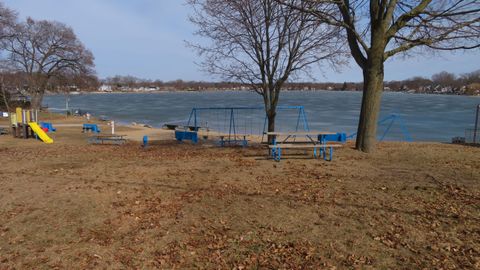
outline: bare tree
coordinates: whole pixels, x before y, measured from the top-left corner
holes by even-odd
[[[17,16],[17,14],[12,10],[4,6],[4,5],[1,1],[0,4],[0,40],[4,40],[6,38],[11,37],[14,33],[13,28],[16,22]]]
[[[338,64],[339,55],[342,46],[339,42],[340,28],[320,23],[312,15],[288,8],[273,0],[188,0],[194,9],[194,13],[191,17],[191,21],[199,28],[196,34],[209,40],[211,44],[192,44],[205,59],[202,66],[206,71],[229,81],[236,81],[252,87],[258,94],[262,95],[268,120],[268,131],[274,131],[276,111],[282,87],[290,77],[294,78],[303,73],[309,74],[311,65],[322,61],[333,65]],[[288,0],[292,4],[298,4],[305,8],[313,8],[315,4],[303,4],[296,0]]]
[[[96,91],[99,86],[99,82],[97,76],[92,74],[80,74],[73,72],[63,72],[62,74],[57,76],[53,77],[49,83],[48,89],[53,92],[57,92],[62,93],[74,91]]]
[[[0,4],[0,44],[3,45],[3,41],[13,36],[15,32],[13,30],[14,26],[16,22],[16,13],[12,10],[5,7],[1,1]],[[0,63],[0,94],[3,102],[7,111],[9,111],[8,93],[4,84],[4,74],[8,67],[4,63]],[[3,51],[5,46],[0,46],[0,50]]]
[[[11,70],[9,70],[9,67],[6,61],[0,61],[0,94],[1,102],[2,100],[4,106],[0,106],[0,107],[4,107],[7,111],[10,111],[10,102],[9,102],[11,94],[11,89],[6,89],[8,88],[6,83],[4,82],[6,81],[5,77],[11,74]]]
[[[438,85],[445,86],[456,86],[457,83],[455,74],[444,71],[443,72],[437,73],[432,75],[432,82]]]
[[[0,95],[2,100],[4,104],[5,109],[9,112],[10,110],[9,102],[10,94],[11,93],[7,92],[4,81],[4,79],[3,72],[0,76]]]
[[[288,1],[277,0],[288,6],[316,16],[320,21],[343,27],[347,35],[347,41],[352,55],[355,61],[363,70],[364,84],[364,90],[356,146],[360,151],[369,152],[374,149],[376,140],[377,122],[379,113],[384,81],[384,62],[395,55],[409,51],[414,48],[422,48],[438,50],[445,50],[474,49],[480,47],[480,1],[476,0],[361,0],[305,0],[301,2],[318,4],[322,8],[318,10],[306,9],[302,6],[291,5]]]
[[[62,23],[42,20],[38,21],[28,18],[26,22],[16,25],[16,35],[8,39],[6,46],[6,50],[10,53],[10,61],[18,70],[25,73],[28,78],[28,91],[31,96],[32,107],[37,108],[41,106],[42,99],[48,84],[53,77],[60,76],[64,73],[69,73],[88,74],[93,73],[94,62],[94,58],[92,53],[84,47],[71,28]]]
[[[466,84],[480,83],[480,70],[477,70],[472,72],[463,74],[460,76],[463,83]]]

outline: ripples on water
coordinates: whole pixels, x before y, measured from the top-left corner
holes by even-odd
[[[110,118],[125,123],[137,122],[159,127],[165,123],[181,121],[187,119],[193,107],[228,107],[263,106],[263,100],[258,94],[251,92],[241,92],[226,91],[222,92],[178,92],[115,94],[86,94],[70,96],[70,108],[77,108],[88,111],[95,115],[105,115]],[[382,102],[381,117],[385,117],[392,113],[401,115],[414,140],[419,141],[450,141],[453,136],[464,136],[465,129],[473,127],[476,105],[480,103],[480,97],[433,95],[418,95],[399,93],[384,93]],[[310,128],[314,130],[342,131],[350,134],[356,131],[362,94],[358,92],[306,91],[300,92],[282,92],[279,103],[283,105],[304,105]],[[239,116],[239,129],[243,129],[240,133],[260,130],[256,125],[263,126],[263,117],[252,111],[247,111],[248,120]],[[52,108],[65,108],[65,96],[61,95],[45,96],[44,104]],[[210,115],[210,123],[202,123],[211,127],[220,126],[224,127],[224,115]],[[296,120],[296,114],[290,115],[279,114],[278,125],[292,125]],[[399,140],[403,139],[398,123],[394,124],[386,140]],[[380,126],[379,133],[387,127]]]

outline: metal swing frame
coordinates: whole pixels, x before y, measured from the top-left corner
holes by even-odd
[[[193,137],[197,138],[199,137],[189,133],[198,133],[199,129],[202,128],[199,124],[199,114],[203,111],[224,111],[229,112],[229,124],[228,133],[221,141],[221,146],[230,145],[236,145],[240,144],[246,147],[248,143],[246,139],[246,135],[254,135],[252,134],[246,134],[238,135],[237,130],[235,112],[251,110],[261,110],[265,115],[262,136],[262,142],[263,142],[267,127],[268,119],[265,112],[265,108],[262,106],[256,106],[254,107],[196,107],[191,110],[187,123],[183,132],[188,133],[186,137]],[[279,105],[277,107],[277,111],[290,110],[298,110],[297,123],[296,121],[295,131],[299,131],[302,126],[304,131],[310,131],[305,111],[304,106],[289,106]],[[198,139],[193,142],[198,142]]]
[[[390,132],[390,130],[395,122],[398,122],[402,133],[404,136],[406,142],[413,142],[413,139],[405,125],[402,117],[398,114],[393,113],[378,121],[377,125],[380,125],[390,121],[387,127],[383,133],[380,137],[378,141],[381,142],[385,139],[386,135]],[[347,135],[347,139],[352,139],[356,137],[358,133],[354,133],[348,136]]]

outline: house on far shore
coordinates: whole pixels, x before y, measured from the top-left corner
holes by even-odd
[[[149,86],[151,87],[141,87],[133,89],[134,92],[150,92],[159,91],[159,87]]]
[[[108,85],[101,85],[98,90],[101,92],[112,92],[112,86]]]
[[[153,86],[149,86],[151,87],[147,87],[146,90],[147,91],[158,91],[161,89],[159,87]]]

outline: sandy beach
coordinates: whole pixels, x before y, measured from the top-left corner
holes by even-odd
[[[123,146],[90,145],[81,130],[82,118],[68,118],[49,115],[58,132],[51,134],[56,143],[50,145],[34,140],[13,139],[10,135],[0,135],[0,269],[199,269],[387,269],[480,269],[480,148],[436,143],[382,143],[374,154],[367,155],[353,150],[351,142],[336,152],[334,162],[314,159],[300,152],[279,162],[266,159],[267,150],[259,146],[244,148],[222,148],[209,144],[193,145],[174,141],[172,131],[139,127],[116,127],[116,133],[126,135],[131,140]],[[144,150],[139,141],[146,134],[154,142]],[[108,132],[110,127],[101,122],[102,132]],[[9,124],[3,119],[0,125]]]

